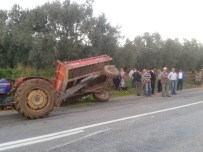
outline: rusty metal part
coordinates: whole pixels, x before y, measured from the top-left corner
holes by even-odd
[[[59,101],[65,100],[66,99],[72,95],[79,90],[86,86],[91,80],[95,80],[99,75],[90,75],[90,76],[84,79],[82,79],[80,83],[75,86],[72,87],[66,90],[66,91],[67,92],[62,95],[61,96],[59,99]]]
[[[48,98],[46,94],[46,93],[41,90],[37,89],[39,90],[35,90],[31,91],[27,97],[28,101],[27,103],[31,109],[36,110],[43,109],[45,106],[46,108],[46,106],[48,102]]]

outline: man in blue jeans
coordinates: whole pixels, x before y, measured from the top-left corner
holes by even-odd
[[[177,73],[175,72],[175,68],[172,68],[172,71],[168,74],[168,78],[171,82],[171,95],[175,95],[176,93],[176,85],[177,77]]]
[[[143,77],[142,77],[145,88],[145,96],[151,96],[151,79],[150,70],[148,70],[144,69],[143,72],[144,72]]]
[[[183,81],[184,81],[186,77],[184,72],[180,69],[177,75],[178,79],[177,87],[178,88],[176,89],[181,91],[183,86]]]

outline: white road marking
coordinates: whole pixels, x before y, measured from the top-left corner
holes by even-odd
[[[151,115],[161,113],[166,112],[183,108],[189,107],[195,105],[202,104],[203,102],[203,101],[198,101],[200,102],[197,102],[180,106],[164,109],[147,113],[141,114],[136,115],[122,118],[108,121],[103,122],[95,124],[87,125],[89,126],[84,126],[72,129],[59,132],[51,134],[30,138],[14,141],[0,144],[0,151],[4,150],[6,147],[10,147],[14,148],[24,146],[33,144],[38,143],[45,141],[56,139],[56,137],[60,138],[63,137],[63,134],[67,134],[66,136],[79,133],[86,129],[87,129],[100,126],[123,121],[137,118]],[[42,140],[44,139],[42,138],[48,138],[46,139]],[[27,145],[26,143],[27,141]]]
[[[59,145],[48,150],[46,151],[52,151],[58,148],[71,144],[82,140],[90,137],[96,135],[110,130],[110,128],[103,130],[95,132],[94,132],[83,137],[76,140],[72,141],[71,142],[60,145]]]
[[[89,134],[82,138],[81,139],[89,138],[89,137],[102,133],[110,130],[110,128],[103,130],[91,133],[92,134]]]
[[[33,138],[29,138],[21,140],[13,141],[14,142],[9,142],[1,144],[0,145],[0,151],[12,149],[24,146],[26,146],[34,144],[43,142],[56,139],[72,135],[77,134],[83,132],[83,130],[77,130],[79,131],[72,132],[61,134],[57,134],[57,135],[54,133],[56,135],[50,134],[42,136],[35,137]]]

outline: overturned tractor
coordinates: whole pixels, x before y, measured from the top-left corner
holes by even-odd
[[[54,83],[48,79],[43,77],[27,77],[19,78],[15,83],[11,80],[1,79],[0,82],[0,107],[12,106],[16,110],[23,116],[29,119],[35,119],[44,117],[48,115],[54,108],[54,106],[59,106],[63,103],[67,103],[80,98],[87,95],[92,94],[94,98],[98,101],[105,102],[109,100],[109,94],[105,89],[110,81],[120,73],[115,66],[111,65],[110,64],[113,59],[106,55],[101,56],[93,57],[74,61],[66,62],[57,61],[57,70],[56,68]]]

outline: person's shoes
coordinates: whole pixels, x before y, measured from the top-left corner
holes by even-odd
[[[137,96],[142,96],[139,94],[137,94]]]
[[[174,95],[177,95],[177,93],[174,93]]]
[[[166,95],[166,97],[172,97],[170,95]]]
[[[162,97],[165,97],[163,94]]]

